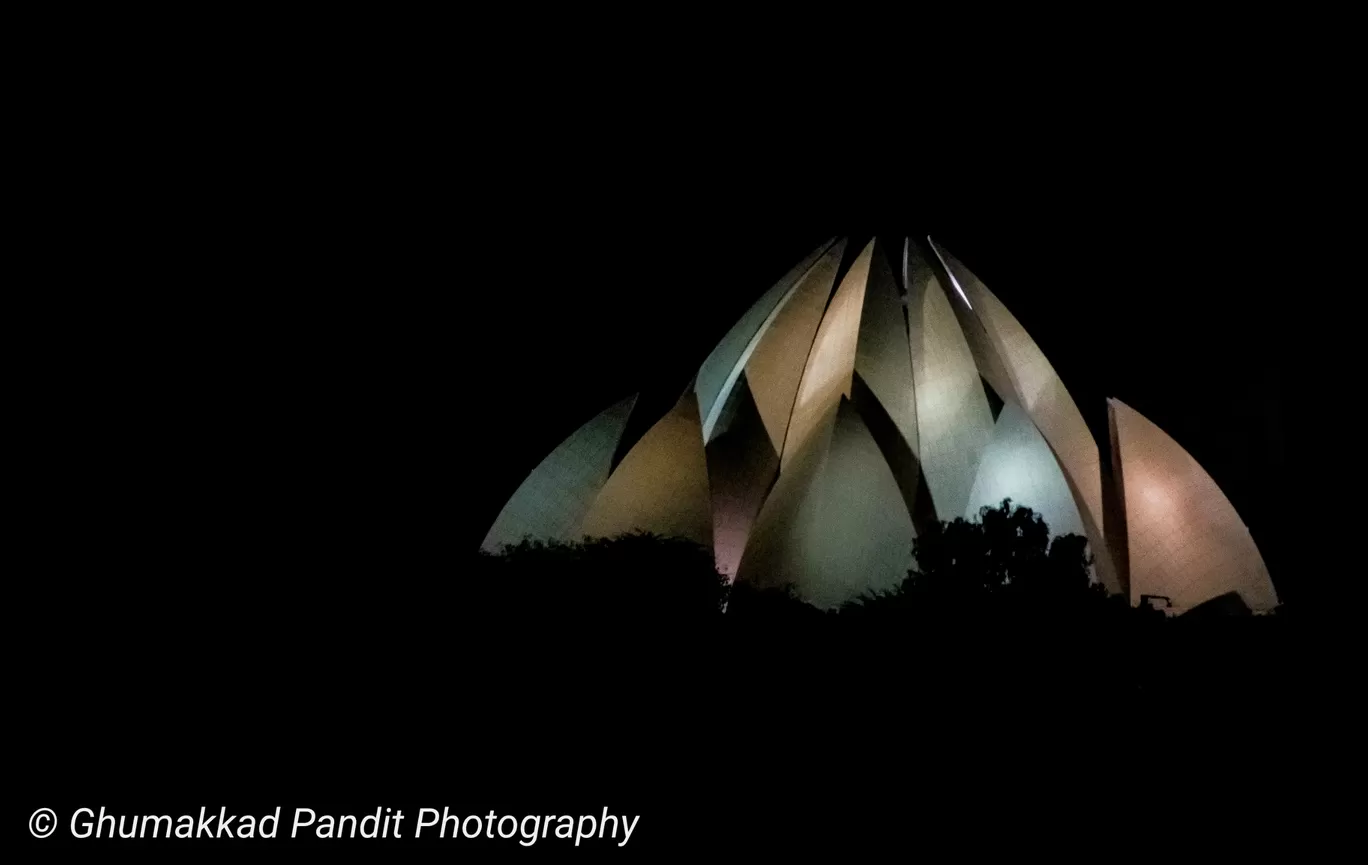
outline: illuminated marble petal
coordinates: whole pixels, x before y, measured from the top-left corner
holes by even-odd
[[[814,251],[793,268],[756,302],[728,332],[705,360],[699,371],[695,386],[706,440],[711,441],[718,418],[724,407],[727,397],[743,370],[754,347],[777,315],[780,306],[790,298],[795,288],[822,255],[835,244],[834,240]]]
[[[888,251],[879,245],[872,256],[864,297],[864,307],[860,318],[858,343],[854,368],[879,402],[915,457],[918,445],[916,405],[907,322],[902,299],[889,262]],[[900,260],[904,252],[900,247],[896,253]]]
[[[1052,451],[1029,417],[1019,406],[1010,403],[1005,405],[995,425],[993,437],[983,454],[978,473],[964,516],[970,519],[977,517],[980,506],[997,506],[1005,498],[1011,498],[1015,504],[1030,507],[1046,521],[1052,536],[1070,533],[1086,536],[1086,530],[1069,486]]]
[[[686,538],[707,546],[712,546],[712,521],[707,466],[695,394],[691,387],[669,412],[633,446],[606,482],[583,520],[582,534],[595,537],[611,537],[634,531],[648,531],[662,536]]]
[[[743,374],[729,393],[727,407],[719,418],[714,437],[706,446],[713,516],[715,561],[718,572],[734,578],[754,521],[779,471],[779,456],[773,447],[754,402],[748,382]]]
[[[977,360],[986,377],[1004,399],[1013,399],[1023,406],[1054,452],[1079,500],[1078,505],[1095,559],[1097,576],[1110,591],[1119,592],[1124,589],[1105,540],[1099,451],[1095,440],[1059,376],[1020,323],[978,278],[949,253],[935,247],[972,310],[971,315],[982,326],[982,338],[975,340]],[[974,332],[972,324],[965,331]]]
[[[803,449],[813,432],[832,417],[843,396],[849,399],[855,363],[861,313],[873,246],[872,240],[851,265],[827,309],[807,357],[782,452],[781,471],[790,463],[793,454]]]
[[[612,457],[636,400],[635,394],[608,408],[575,431],[535,468],[507,502],[484,539],[481,548],[492,553],[505,544],[516,544],[524,539],[569,541],[579,539],[582,522],[609,475]]]
[[[1131,601],[1138,604],[1144,595],[1166,596],[1178,613],[1229,592],[1236,592],[1250,609],[1263,612],[1278,605],[1276,592],[1258,549],[1238,514],[1213,480],[1185,450],[1153,423],[1118,400],[1110,399],[1109,412],[1119,464],[1112,469],[1119,477],[1118,492],[1124,505],[1125,532]]]
[[[748,356],[743,357],[744,369],[758,410],[776,452],[782,453],[794,403],[812,345],[833,287],[845,245],[842,240],[823,255],[794,288],[786,301],[780,304],[769,324],[762,329]]]
[[[790,585],[800,597],[819,607],[835,607],[868,593],[891,589],[904,579],[911,564],[911,547],[915,532],[896,480],[864,423],[848,401],[841,399],[830,423],[819,424],[783,470],[761,512],[736,577],[763,587]]]
[[[908,316],[921,467],[939,519],[950,520],[964,513],[976,478],[981,455],[992,435],[993,419],[975,361],[944,290],[932,268],[914,248],[909,248],[907,262]]]

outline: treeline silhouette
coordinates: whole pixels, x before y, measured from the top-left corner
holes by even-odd
[[[485,616],[606,622],[703,623],[722,617],[734,622],[791,622],[832,627],[855,619],[863,629],[876,622],[915,620],[924,625],[938,621],[1017,618],[1078,619],[1101,616],[1112,619],[1164,617],[1147,607],[1133,610],[1122,596],[1110,596],[1091,577],[1086,538],[1071,533],[1053,537],[1041,515],[1008,499],[996,506],[982,508],[977,519],[938,523],[913,542],[913,566],[904,581],[891,591],[864,596],[833,610],[822,610],[805,603],[788,588],[758,589],[745,580],[731,586],[714,568],[710,551],[689,541],[640,533],[574,543],[527,541],[479,556],[476,578],[470,581],[466,604]]]
[[[872,710],[870,700],[938,700],[946,697],[1048,699],[1059,705],[1084,700],[1220,699],[1266,691],[1289,641],[1274,616],[1167,615],[1108,592],[1092,580],[1086,539],[1070,533],[1053,537],[1040,514],[1008,501],[981,509],[977,519],[943,522],[915,539],[911,569],[900,586],[826,610],[809,605],[788,589],[759,589],[744,580],[730,586],[715,570],[708,550],[687,541],[637,534],[572,543],[523,542],[493,554],[479,554],[473,573],[451,583],[449,602],[439,604],[446,628],[481,644],[492,634],[509,651],[585,658],[589,664],[608,658],[637,671],[637,681],[676,681],[681,673],[714,696],[756,709],[760,704],[803,705],[816,717],[827,717],[830,699]]]

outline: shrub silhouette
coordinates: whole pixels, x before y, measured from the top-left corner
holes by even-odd
[[[587,539],[579,543],[525,541],[502,549],[498,554],[480,553],[477,578],[465,602],[479,617],[533,619],[549,622],[578,620],[591,621],[649,620],[653,622],[714,620],[721,611],[726,591],[725,580],[716,572],[710,550],[686,540],[635,532],[610,539]]]

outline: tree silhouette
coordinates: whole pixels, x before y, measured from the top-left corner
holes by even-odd
[[[1087,553],[1087,538],[1072,533],[1052,537],[1044,519],[1029,507],[1015,505],[1006,498],[997,507],[981,507],[977,520],[958,519],[934,524],[916,538],[913,547],[914,567],[901,585],[888,592],[863,597],[842,607],[843,615],[870,616],[906,615],[963,617],[1013,615],[1021,616],[1075,614],[1117,606],[1108,600],[1105,589],[1091,578],[1092,557]]]
[[[902,584],[891,591],[859,598],[831,614],[810,606],[788,589],[758,589],[746,581],[730,586],[715,570],[709,550],[689,541],[640,533],[568,543],[525,541],[479,557],[476,579],[463,582],[454,600],[483,624],[510,618],[546,623],[648,621],[664,623],[715,619],[724,609],[728,620],[787,621],[813,627],[839,618],[946,617],[1085,615],[1128,608],[1123,598],[1108,599],[1104,589],[1092,580],[1086,537],[1069,533],[1053,537],[1040,514],[1005,498],[998,506],[981,508],[976,520],[959,519],[934,524],[915,539],[912,552],[915,564]]]
[[[1087,538],[1072,533],[1052,537],[1044,519],[1029,507],[1015,505],[1006,498],[997,507],[981,507],[978,521],[957,520],[932,526],[914,541],[915,568],[899,591],[920,602],[962,607],[1053,609],[1085,606],[1105,599],[1105,588],[1091,580],[1092,557],[1087,553]]]
[[[617,720],[584,727],[584,735],[653,737],[663,728],[648,718],[686,719],[702,742],[727,742],[728,760],[754,749],[843,748],[897,718],[952,710],[984,724],[984,735],[998,735],[1001,719],[1027,717],[1041,707],[1054,707],[1058,730],[1091,724],[1103,731],[1109,720],[1164,706],[1253,699],[1265,670],[1277,667],[1290,637],[1271,617],[1220,615],[1229,604],[1211,604],[1210,616],[1175,619],[1107,592],[1092,578],[1086,538],[1071,534],[1053,536],[1039,513],[1006,500],[976,515],[929,527],[913,542],[913,567],[898,588],[827,611],[808,604],[789,589],[759,589],[746,581],[729,586],[715,570],[710,550],[688,541],[639,534],[569,543],[524,542],[477,559],[473,576],[445,582],[445,595],[427,597],[403,618],[406,631],[432,635],[413,648],[420,653],[461,659],[458,711],[500,705],[509,723],[553,723],[562,731],[589,717],[564,708],[593,706]],[[485,669],[494,662],[527,675],[492,678]],[[726,735],[710,739],[719,723]]]

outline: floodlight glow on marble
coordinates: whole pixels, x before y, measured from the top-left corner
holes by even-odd
[[[972,304],[953,273],[949,271],[949,269],[939,250],[928,235],[927,241],[946,270],[952,285],[964,301],[966,305],[972,309]]]
[[[1137,604],[1141,595],[1165,595],[1179,612],[1234,590],[1257,612],[1277,606],[1277,595],[1249,533],[1213,481],[1178,444],[1124,403],[1110,401],[1112,487],[1103,490],[1098,444],[1056,371],[1014,316],[962,262],[930,240],[902,236],[887,240],[836,239],[818,248],[769,289],[723,338],[670,411],[641,419],[639,413],[668,402],[628,397],[592,420],[543,460],[508,502],[481,547],[491,552],[523,538],[564,540],[637,531],[687,538],[712,548],[721,574],[763,585],[785,584],[814,605],[832,607],[893,585],[906,573],[919,520],[971,517],[1006,497],[1043,515],[1052,533],[1086,536],[1099,583]],[[943,286],[948,282],[965,305],[953,304]]]

